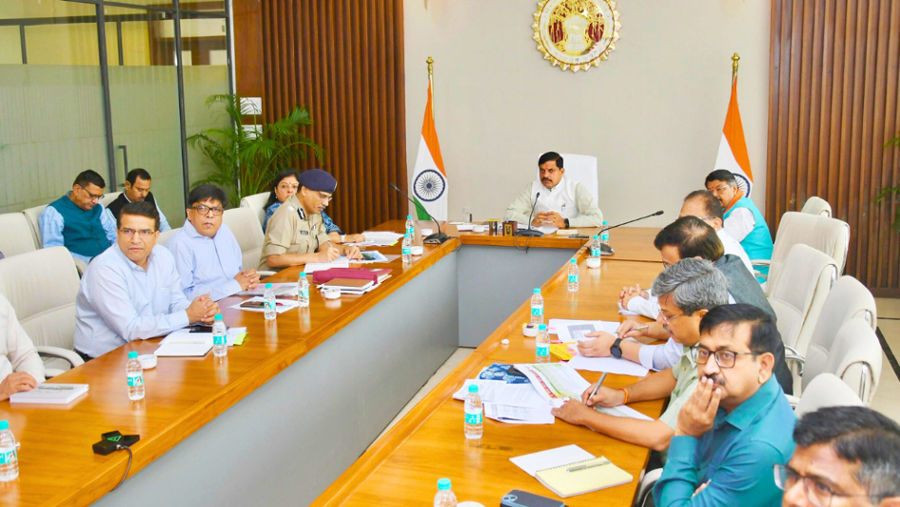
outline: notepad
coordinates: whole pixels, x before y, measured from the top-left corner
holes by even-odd
[[[615,486],[630,483],[633,479],[632,475],[613,464],[606,457],[598,457],[588,460],[580,461],[538,471],[535,476],[542,484],[561,497],[565,498]]]
[[[10,403],[37,404],[67,404],[88,392],[89,388],[89,384],[75,384],[43,383],[29,391],[15,393],[10,396]]]
[[[213,344],[212,333],[190,333],[184,330],[179,330],[169,334],[161,341],[159,346],[153,353],[158,357],[204,357],[212,348]]]

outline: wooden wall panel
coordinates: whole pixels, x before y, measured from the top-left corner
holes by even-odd
[[[770,91],[766,214],[773,232],[777,227],[777,220],[785,211],[799,210],[808,197],[818,195],[831,203],[835,217],[847,221],[851,227],[851,242],[846,272],[857,277],[878,293],[900,296],[900,235],[890,227],[893,211],[900,201],[897,197],[875,205],[873,200],[879,189],[900,184],[900,148],[883,148],[885,141],[900,134],[900,82],[897,77],[900,64],[900,0],[772,0],[770,59]]]
[[[405,200],[387,187],[390,181],[405,189],[406,181],[403,39],[403,0],[369,0],[362,2],[351,0],[267,0],[261,3],[263,102],[264,116],[267,122],[283,116],[296,106],[305,106],[310,112],[314,123],[307,135],[325,149],[324,161],[307,160],[298,164],[301,168],[322,167],[335,175],[339,183],[335,199],[327,210],[347,232],[357,232],[388,219],[401,217],[407,208]]]

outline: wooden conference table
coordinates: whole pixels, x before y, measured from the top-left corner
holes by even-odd
[[[266,323],[261,314],[231,309],[241,299],[233,296],[220,302],[228,326],[248,326],[246,344],[230,349],[228,358],[161,358],[156,369],[145,371],[146,399],[135,403],[128,400],[123,375],[128,350],[151,354],[159,340],[132,342],[57,377],[52,382],[91,384],[90,394],[68,407],[30,407],[0,402],[0,419],[7,419],[19,442],[20,479],[0,487],[1,505],[172,504],[304,504],[310,502],[353,463],[427,379],[458,346],[461,293],[461,244],[491,245],[490,240],[466,233],[440,246],[431,246],[408,267],[392,261],[393,276],[377,289],[361,297],[347,296],[331,303],[314,294],[309,310],[291,310]],[[528,344],[518,338],[507,348],[498,345],[499,337],[523,318],[515,312],[474,354],[341,478],[364,469],[388,469],[373,464],[396,443],[428,438],[421,431],[432,426],[431,409],[455,428],[462,426],[443,394],[483,364],[495,360],[526,360]],[[616,319],[609,297],[624,283],[648,283],[661,267],[637,257],[631,260],[607,259],[600,273],[585,272],[578,298],[568,298],[557,274],[545,285],[548,317],[585,316]],[[647,452],[559,423],[545,428],[581,435],[579,443],[591,452],[602,453],[633,472],[642,468]],[[127,454],[94,455],[89,448],[104,431],[140,434],[127,482],[112,492],[126,468]],[[655,230],[621,230],[611,241],[620,259],[628,233],[647,242]],[[497,499],[493,489],[458,480],[453,483],[463,498],[476,498],[476,490]],[[487,450],[500,443],[499,430],[489,421],[485,430]],[[533,248],[531,252],[562,246],[570,254],[580,241],[558,238],[564,242]],[[346,486],[328,490],[335,499],[357,495],[362,490]],[[552,446],[551,439],[508,450],[515,454]],[[271,281],[293,281],[299,268],[280,271]],[[429,476],[417,501],[430,501],[434,482]],[[651,415],[659,412],[659,403],[634,406]],[[526,476],[519,485],[537,491],[539,485]],[[448,461],[436,474],[452,475],[454,464]],[[516,249],[501,247],[508,238],[493,237],[500,250],[510,252]],[[378,248],[386,254],[400,253],[396,246]],[[383,228],[402,229],[401,222],[386,223]],[[620,378],[608,380],[612,386],[627,382]],[[527,292],[511,295],[521,303]]]

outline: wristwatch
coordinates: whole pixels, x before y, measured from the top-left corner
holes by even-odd
[[[613,343],[610,348],[610,355],[615,358],[620,359],[622,356],[622,350],[620,344],[623,339],[618,337]]]
[[[570,226],[569,219],[567,218],[564,219],[565,227],[565,228],[569,228]]]

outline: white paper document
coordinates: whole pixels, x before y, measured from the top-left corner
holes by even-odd
[[[491,403],[484,403],[484,416],[491,419],[506,423],[515,424],[554,424],[555,418],[551,412],[551,407],[547,405],[543,407],[524,407]]]
[[[213,346],[213,342],[212,333],[192,333],[185,329],[172,332],[161,341],[159,346],[154,353],[157,357],[201,357],[206,355]]]
[[[508,384],[501,380],[466,379],[462,387],[452,397],[458,400],[464,400],[468,392],[468,386],[472,384],[478,385],[480,396],[483,402],[525,407],[548,407],[547,401],[538,394],[530,384]]]
[[[598,412],[619,417],[627,417],[650,421],[654,420],[653,419],[634,409],[625,405],[613,407],[603,407],[595,406],[594,409]]]
[[[612,321],[588,320],[550,319],[548,323],[548,333],[557,335],[560,341],[566,342],[570,342],[593,339],[590,337],[586,337],[585,334],[590,332],[603,331],[614,335],[620,323]]]
[[[545,235],[550,235],[556,232],[558,228],[554,226],[531,226],[530,229],[539,231]],[[530,227],[526,224],[520,222],[517,226],[517,230],[527,229]]]
[[[89,384],[72,384],[50,383],[43,383],[28,391],[15,393],[10,396],[10,403],[45,404],[63,405],[71,402],[88,392],[89,388]]]
[[[582,461],[587,461],[596,457],[578,446],[574,444],[570,444],[565,446],[515,457],[510,458],[511,462],[519,467],[533,477],[539,471]]]
[[[560,403],[564,398],[581,399],[582,392],[591,385],[570,366],[564,363],[537,363],[535,364],[514,364],[515,368],[530,379],[531,384],[541,397],[551,402]]]
[[[320,263],[307,263],[304,268],[304,271],[308,274],[317,271],[321,271],[333,268],[349,268],[350,261],[346,256],[341,256],[330,262]]]
[[[361,242],[347,243],[347,245],[356,246],[389,246],[393,245],[403,237],[403,235],[392,231],[364,231],[363,234],[365,240]]]
[[[569,360],[568,365],[577,370],[583,370],[644,377],[648,374],[649,370],[640,364],[624,359],[619,359],[612,357],[586,357],[579,354]]]
[[[296,296],[296,282],[277,282],[272,284],[274,293],[276,297],[281,296]],[[265,288],[265,284],[259,283],[255,289],[240,292],[234,295],[241,296],[263,296]]]
[[[232,305],[231,308],[247,311],[260,312],[264,312],[264,298],[260,296],[255,296],[253,297]],[[299,305],[296,299],[284,298],[276,298],[276,313],[282,313],[291,309],[298,307]]]

